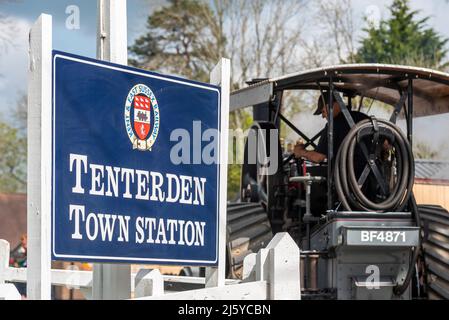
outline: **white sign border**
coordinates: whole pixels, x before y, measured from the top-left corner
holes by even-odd
[[[77,259],[92,259],[96,261],[135,261],[139,262],[148,261],[148,263],[157,262],[182,263],[203,264],[216,264],[218,260],[219,237],[220,197],[219,189],[220,183],[220,173],[221,167],[219,163],[217,165],[217,197],[216,220],[216,241],[215,260],[193,260],[171,259],[153,259],[147,258],[125,257],[98,256],[80,255],[73,255],[57,254],[55,250],[55,200],[55,141],[56,97],[55,93],[56,85],[55,79],[56,69],[56,59],[60,58],[105,68],[156,79],[190,86],[218,92],[218,128],[221,133],[221,95],[220,90],[211,87],[184,81],[140,72],[121,67],[108,64],[85,60],[62,54],[58,52],[53,57],[53,70],[52,89],[53,93],[52,106],[52,189],[52,252],[54,257],[68,259],[72,258]],[[220,153],[221,146],[220,139],[218,139],[218,149]]]

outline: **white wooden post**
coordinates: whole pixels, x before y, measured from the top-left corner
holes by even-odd
[[[221,121],[219,165],[220,171],[220,188],[219,192],[220,196],[219,210],[218,265],[217,267],[206,268],[206,287],[225,286],[226,254],[226,230],[227,200],[228,146],[229,114],[230,84],[230,60],[222,58],[212,71],[210,75],[210,83],[221,86]]]
[[[288,233],[283,232],[275,235],[266,248],[259,249],[259,252],[250,254],[245,257],[243,267],[243,282],[264,281],[268,282],[268,299],[277,300],[286,299],[297,300],[301,300],[301,286],[300,281],[301,277],[300,270],[300,251],[298,246]]]
[[[125,65],[128,63],[127,45],[127,0],[98,0],[97,5],[97,58],[103,60]]]
[[[97,35],[97,58],[103,60],[125,65],[127,65],[128,56],[127,53],[127,17],[126,0],[98,0]],[[131,269],[129,264],[95,264],[93,272],[93,299],[105,299],[110,300],[130,298],[131,292]]]
[[[135,285],[134,296],[137,298],[149,296],[162,296],[164,293],[164,281],[163,277],[158,269],[140,269],[135,277]]]
[[[245,282],[256,281],[255,268],[257,261],[257,253],[252,253],[247,255],[244,259],[243,264],[242,277],[242,281]]]
[[[296,300],[301,300],[300,271],[300,251],[298,246],[288,233],[283,232],[275,235],[266,248],[269,252],[268,257],[269,264],[264,272],[269,282],[270,294],[270,299],[275,300],[291,299]]]
[[[0,284],[0,300],[21,300],[21,296],[14,284]]]
[[[51,135],[52,74],[52,16],[42,13],[30,31],[29,44],[28,97],[28,124],[27,170],[28,174],[27,185],[27,234],[28,238],[27,271],[27,299],[51,299],[51,244],[50,240],[51,230]]]
[[[269,273],[270,272],[269,267],[269,253],[270,253],[269,249],[265,248],[261,248],[257,254],[256,257],[255,275],[256,281],[264,280],[268,281],[270,280]]]
[[[1,239],[0,240],[0,285],[4,283],[5,279],[5,275],[7,270],[9,266],[10,250],[10,246],[8,241]]]

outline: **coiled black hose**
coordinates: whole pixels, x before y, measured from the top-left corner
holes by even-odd
[[[354,125],[345,138],[338,151],[335,162],[334,173],[335,188],[339,199],[342,203],[345,210],[350,211],[356,210],[381,212],[392,211],[402,211],[407,204],[410,198],[414,181],[414,160],[411,148],[405,136],[400,129],[396,125],[385,120],[377,119],[366,119]],[[361,143],[365,145],[366,151],[373,144],[383,144],[386,138],[394,148],[397,165],[397,182],[389,193],[387,198],[379,202],[375,202],[369,199],[363,192],[361,186],[359,186],[354,168],[354,156],[357,144],[361,145]],[[374,166],[375,164],[375,158],[364,159],[355,159],[356,161],[364,160]]]
[[[405,136],[400,129],[394,124],[384,120],[376,119],[371,118],[360,122],[354,125],[344,140],[337,154],[336,158],[334,174],[335,188],[339,198],[345,210],[351,211],[354,209],[358,210],[383,212],[388,211],[402,211],[407,204],[409,204],[416,220],[417,225],[421,226],[419,212],[412,191],[414,180],[414,160],[412,150]],[[361,185],[359,186],[354,168],[354,156],[356,145],[361,142],[365,144],[366,149],[368,149],[367,144],[375,144],[382,143],[386,138],[394,148],[397,165],[397,180],[395,185],[386,199],[378,203],[371,201],[367,196],[363,194]],[[408,287],[410,283],[414,265],[415,265],[419,255],[420,248],[416,247],[413,252],[408,271],[402,283],[396,285],[393,290],[394,294],[399,296],[403,294]],[[375,157],[364,160],[371,161],[374,165]]]

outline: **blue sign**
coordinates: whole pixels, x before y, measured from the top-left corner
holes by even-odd
[[[185,265],[217,265],[219,195],[219,166],[220,88],[215,86],[54,51],[53,56],[52,161],[52,257],[56,260],[168,264]]]

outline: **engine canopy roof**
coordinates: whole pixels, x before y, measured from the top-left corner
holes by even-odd
[[[266,93],[271,90],[271,94],[277,91],[290,90],[327,90],[329,86],[329,80],[332,75],[334,87],[339,92],[352,96],[361,96],[369,98],[394,106],[400,100],[400,91],[406,92],[409,80],[413,79],[413,108],[415,117],[434,115],[449,112],[449,74],[429,69],[407,66],[380,64],[347,64],[318,68],[274,78],[263,80],[247,87],[236,91],[231,94],[231,111],[243,107],[256,104],[248,104],[252,99],[234,99],[238,96],[251,97],[251,91],[260,92],[262,87],[270,88]]]

